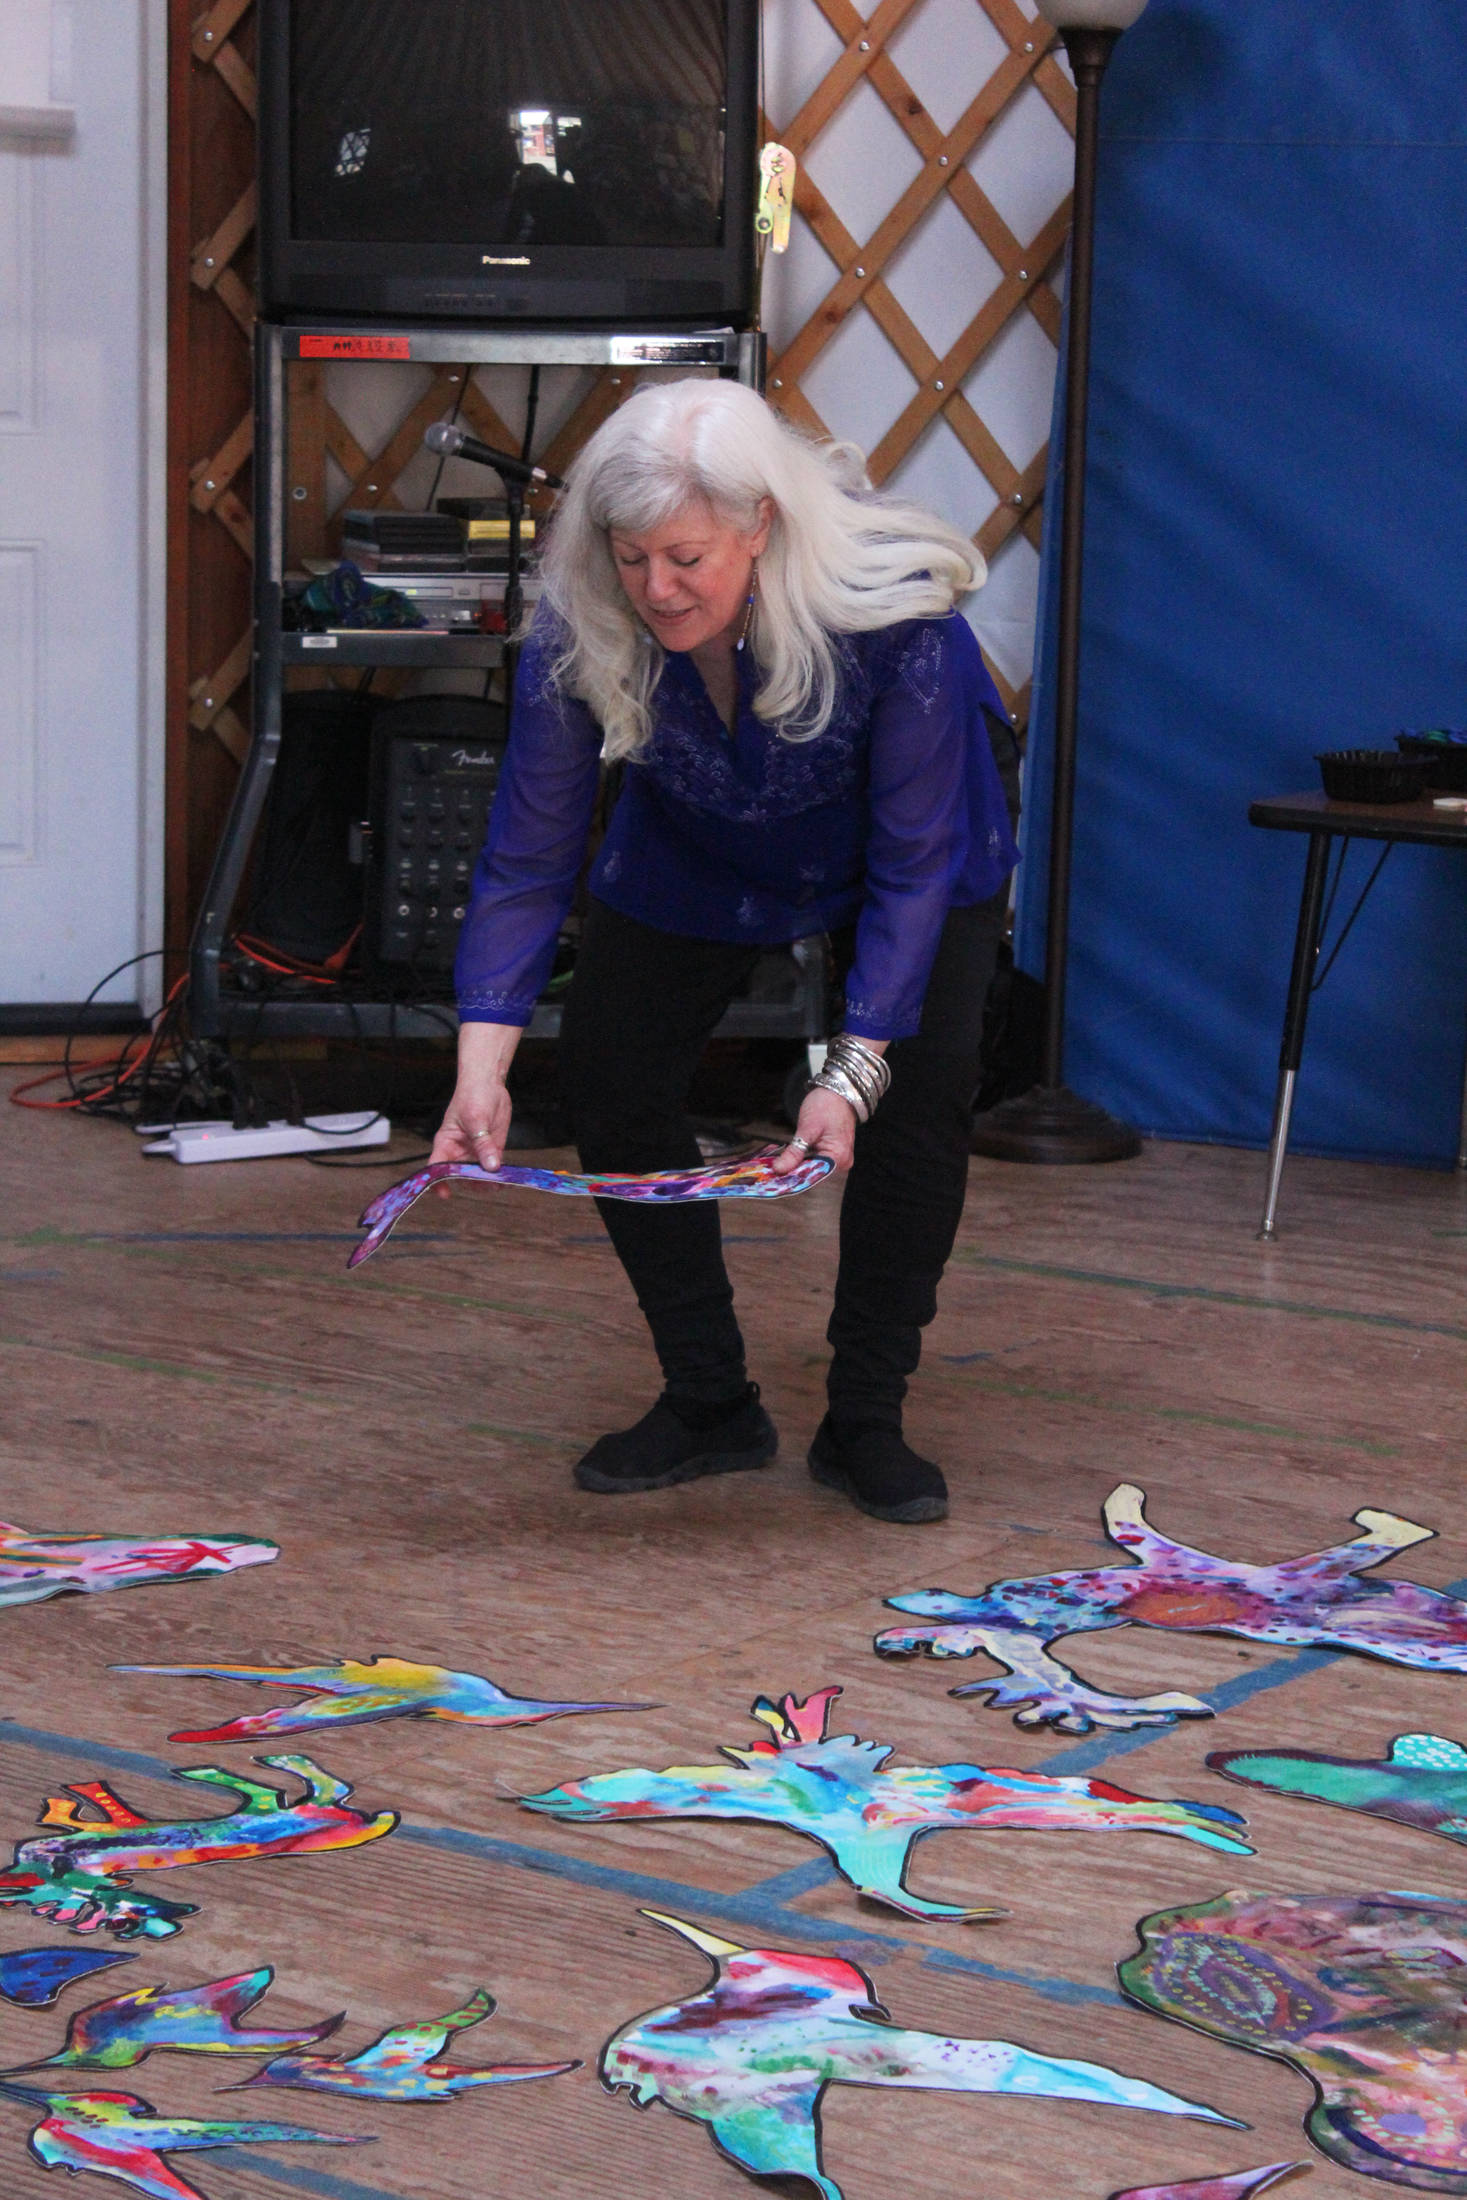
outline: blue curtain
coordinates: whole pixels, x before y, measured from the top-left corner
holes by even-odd
[[[1391,746],[1397,729],[1467,723],[1467,18],[1460,0],[1249,0],[1156,0],[1119,45],[1103,89],[1067,1082],[1156,1135],[1254,1145],[1267,1139],[1305,840],[1248,827],[1250,798],[1318,787],[1317,750]],[[1443,1163],[1454,1158],[1467,1006],[1467,853],[1397,848],[1312,1010],[1293,1143],[1315,1151]],[[1045,555],[1018,928],[1019,964],[1042,976],[1056,582],[1053,527]],[[1335,931],[1379,851],[1356,843],[1335,906]]]

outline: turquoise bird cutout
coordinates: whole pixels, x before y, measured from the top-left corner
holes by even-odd
[[[30,2152],[47,2169],[60,2166],[74,2173],[87,2171],[117,2179],[154,2200],[206,2200],[197,2187],[173,2171],[162,2157],[173,2153],[241,2146],[310,2143],[348,2146],[372,2142],[368,2139],[327,2133],[284,2124],[160,2117],[147,2101],[127,2093],[104,2091],[49,2093],[5,2083],[0,2093],[45,2108],[46,2116],[30,2133]]]
[[[260,2055],[317,2044],[335,2032],[344,2020],[344,2012],[314,2026],[292,2030],[250,2029],[242,2021],[273,1984],[274,1968],[266,1965],[254,1971],[175,1990],[156,1985],[143,1986],[85,2007],[70,2017],[64,2046],[53,2055],[15,2068],[34,2069],[50,2067],[120,2069],[135,2067],[156,2050],[207,2054]]]
[[[1427,1733],[1407,1733],[1394,1738],[1386,1760],[1352,1759],[1312,1752],[1215,1752],[1207,1757],[1207,1767],[1243,1784],[1352,1809],[1467,1844],[1467,1749],[1451,1739]]]
[[[821,2168],[820,2104],[829,2085],[850,2085],[1009,2095],[1143,2109],[1230,2125],[1232,2118],[1095,2063],[1050,2058],[1004,2041],[948,2037],[894,2026],[864,1972],[842,1958],[741,1947],[671,1916],[647,1910],[642,1914],[682,1935],[714,1962],[715,1981],[697,1995],[647,2013],[618,2031],[602,2051],[600,2071],[607,2092],[625,2088],[640,2109],[659,2099],[677,2115],[703,2124],[723,2154],[756,2177],[802,2177],[828,2200],[843,2200],[841,2189]]]
[[[1180,1836],[1232,1854],[1251,1855],[1241,1816],[1213,1804],[1142,1797],[1098,1778],[957,1763],[892,1768],[893,1744],[826,1733],[830,1711],[841,1690],[832,1685],[806,1699],[758,1697],[751,1710],[767,1735],[747,1747],[723,1747],[723,1764],[677,1765],[660,1772],[641,1768],[598,1774],[520,1799],[525,1809],[575,1823],[709,1818],[761,1822],[786,1827],[820,1841],[843,1876],[863,1895],[911,1916],[967,1921],[1003,1915],[1002,1910],[933,1902],[908,1889],[906,1878],[914,1846],[925,1835],[942,1829],[1133,1830]]]
[[[240,2087],[277,2086],[359,2096],[397,2103],[442,2102],[476,2087],[563,2075],[580,2067],[579,2061],[473,2067],[440,2061],[449,2036],[492,2017],[497,2004],[488,1989],[478,1989],[462,2007],[438,2018],[394,2027],[352,2057],[336,2057],[291,2053],[278,2057]]]
[[[181,1742],[227,1742],[400,1718],[432,1718],[486,1726],[518,1726],[569,1715],[653,1709],[657,1706],[630,1703],[550,1701],[513,1697],[485,1676],[379,1655],[368,1660],[300,1668],[226,1665],[116,1666],[110,1670],[129,1673],[239,1681],[294,1689],[313,1699],[242,1716],[217,1727],[176,1732],[168,1738]]]

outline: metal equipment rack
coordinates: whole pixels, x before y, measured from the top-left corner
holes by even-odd
[[[190,947],[190,1015],[200,1037],[441,1037],[455,1022],[451,1003],[333,997],[260,997],[230,984],[224,956],[232,916],[279,756],[284,675],[290,666],[486,670],[503,662],[500,637],[376,629],[321,635],[286,632],[282,626],[288,433],[288,365],[296,360],[370,356],[427,364],[714,368],[724,378],[762,386],[764,340],[759,333],[724,328],[661,333],[544,327],[424,325],[291,319],[257,323],[255,341],[255,622],[252,738],[215,857]],[[823,944],[819,939],[792,943],[790,987],[781,997],[736,1000],[718,1028],[719,1036],[791,1038],[818,1050],[828,1029]],[[529,1037],[555,1037],[561,1024],[559,1004],[542,999],[526,1032]]]

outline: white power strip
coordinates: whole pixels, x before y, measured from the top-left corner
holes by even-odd
[[[380,1146],[388,1142],[392,1126],[385,1115],[378,1115],[364,1123],[361,1112],[323,1116],[307,1118],[301,1126],[280,1120],[261,1127],[237,1129],[226,1119],[175,1125],[166,1136],[144,1146],[143,1155],[170,1158],[188,1164],[283,1156],[348,1148]],[[163,1126],[146,1126],[145,1135]]]

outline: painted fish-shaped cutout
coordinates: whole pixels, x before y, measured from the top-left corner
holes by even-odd
[[[124,2092],[102,2091],[51,2093],[5,2083],[0,2093],[44,2107],[47,2114],[30,2135],[31,2154],[46,2168],[60,2166],[72,2172],[90,2171],[118,2180],[154,2200],[205,2200],[197,2187],[172,2170],[163,2157],[174,2153],[242,2146],[309,2143],[348,2145],[371,2143],[369,2139],[326,2133],[284,2124],[160,2117],[145,2100]]]
[[[519,1726],[570,1715],[650,1709],[646,1704],[548,1701],[510,1696],[487,1677],[389,1657],[301,1668],[209,1665],[111,1667],[127,1673],[240,1681],[297,1690],[314,1700],[243,1715],[218,1727],[172,1733],[172,1741],[194,1743],[229,1742],[400,1718],[432,1718],[486,1726]]]
[[[1395,1737],[1386,1760],[1354,1759],[1313,1752],[1215,1752],[1206,1759],[1208,1767],[1243,1784],[1328,1803],[1394,1821],[1459,1842],[1467,1842],[1467,1750],[1453,1740],[1429,1734],[1415,1733]]]
[[[27,1604],[67,1593],[87,1593],[195,1579],[273,1561],[280,1553],[275,1543],[233,1536],[174,1536],[128,1539],[89,1534],[39,1535],[12,1524],[0,1523],[0,1609]]]
[[[51,2006],[67,1985],[97,1970],[136,1959],[124,1950],[92,1948],[39,1947],[0,1954],[0,1998],[28,2008]]]
[[[1015,1707],[1019,1726],[1051,1725],[1066,1732],[1170,1726],[1179,1718],[1212,1716],[1208,1704],[1178,1691],[1131,1699],[1089,1687],[1051,1651],[1063,1637],[1135,1624],[1172,1633],[1215,1632],[1260,1642],[1346,1649],[1419,1670],[1467,1672],[1467,1602],[1406,1580],[1362,1581],[1359,1575],[1435,1533],[1392,1514],[1364,1508],[1353,1517],[1363,1533],[1343,1544],[1268,1566],[1224,1560],[1165,1538],[1145,1521],[1143,1492],[1123,1483],[1107,1499],[1103,1512],[1108,1534],[1136,1563],[996,1582],[972,1596],[935,1588],[888,1598],[887,1604],[924,1622],[886,1629],[874,1639],[879,1655],[968,1659],[980,1651],[1008,1670],[1002,1678],[982,1678],[950,1693],[988,1697],[998,1706]]]
[[[441,2102],[478,2087],[557,2076],[580,2068],[579,2061],[489,2066],[454,2065],[441,2059],[449,2037],[491,2017],[497,2004],[487,1989],[479,1989],[464,2006],[436,2019],[394,2027],[350,2058],[294,2053],[279,2056],[243,2083],[245,2087],[278,2086],[357,2096],[398,2103]]]
[[[80,1783],[48,1799],[40,1824],[48,1831],[17,1844],[11,1867],[0,1873],[0,1906],[22,1907],[81,1933],[105,1928],[123,1937],[172,1935],[196,1906],[131,1891],[132,1874],[176,1866],[251,1859],[354,1847],[392,1832],[399,1814],[388,1810],[372,1816],[345,1807],[353,1789],[301,1755],[259,1757],[256,1762],[295,1773],[305,1784],[306,1794],[293,1803],[282,1792],[220,1767],[174,1768],[176,1778],[225,1789],[241,1798],[233,1811],[213,1818],[151,1821],[134,1811],[103,1782]]]
[[[458,1181],[534,1189],[557,1194],[658,1204],[713,1199],[790,1197],[810,1189],[829,1174],[834,1164],[824,1156],[810,1156],[785,1175],[775,1175],[772,1164],[784,1147],[772,1143],[738,1159],[693,1169],[634,1173],[585,1174],[510,1164],[488,1172],[471,1163],[437,1162],[381,1192],[362,1213],[360,1225],[370,1233],[348,1258],[347,1268],[355,1268],[375,1254],[404,1214],[433,1186]]]
[[[924,1834],[942,1829],[1005,1828],[1150,1831],[1174,1834],[1235,1854],[1251,1854],[1239,1815],[1213,1805],[1147,1799],[1100,1780],[965,1764],[889,1768],[892,1745],[825,1733],[831,1706],[842,1690],[831,1686],[809,1698],[757,1699],[752,1713],[773,1735],[745,1749],[724,1747],[725,1763],[599,1774],[521,1799],[524,1807],[560,1819],[581,1822],[660,1819],[735,1819],[777,1824],[820,1841],[846,1879],[862,1893],[909,1915],[964,1920],[1004,1914],[989,1908],[966,1908],[925,1900],[905,1886],[913,1846]]]
[[[171,1990],[159,1985],[144,1986],[83,2008],[70,2018],[64,2047],[51,2056],[17,2068],[30,2069],[51,2067],[121,2069],[134,2067],[156,2051],[258,2056],[319,2043],[339,2028],[345,2017],[340,2014],[314,2026],[289,2031],[247,2027],[243,2020],[273,1983],[273,1967],[264,1966],[250,1972]]]

